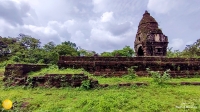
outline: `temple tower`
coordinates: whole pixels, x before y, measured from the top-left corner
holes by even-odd
[[[168,43],[168,37],[163,34],[161,29],[158,26],[158,24],[155,19],[151,16],[149,15],[151,14],[146,11],[145,12],[143,15],[143,18],[141,20],[139,24],[138,29],[135,40],[134,44],[134,48],[136,53],[136,56],[166,56]]]

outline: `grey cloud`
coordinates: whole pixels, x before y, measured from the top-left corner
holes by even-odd
[[[78,21],[88,21],[89,18],[93,18],[95,15],[91,10],[93,6],[91,0],[84,1],[82,0],[78,1],[74,0],[59,0],[59,3],[58,1],[50,0],[41,0],[39,1],[40,5],[36,6],[31,5],[32,8],[35,8],[35,10],[40,21],[41,25],[45,25],[47,21],[50,21],[55,20],[61,22],[63,22],[67,20],[73,20],[71,19]]]
[[[131,23],[130,22],[126,22],[121,24],[111,23],[107,25],[107,29],[114,35],[116,35],[114,36],[120,35],[130,30],[131,26]]]
[[[47,43],[51,41],[52,41],[56,44],[60,44],[62,42],[60,37],[61,36],[57,34],[49,35],[45,35],[44,33],[38,32],[39,33],[34,32],[29,29],[22,28],[21,31],[21,33],[28,35],[29,35],[35,38],[40,39],[40,42],[43,42],[41,44],[42,46]],[[67,36],[67,33],[66,34]]]
[[[58,44],[63,41],[71,41],[77,43],[77,45],[89,50],[94,50],[97,52],[111,51],[115,49],[120,49],[127,45],[131,46],[133,48],[134,41],[138,25],[140,21],[145,10],[148,9],[147,5],[149,0],[81,0],[61,0],[57,1],[51,0],[26,0],[28,3],[19,0],[20,5],[16,5],[16,3],[10,0],[0,0],[0,20],[2,28],[0,31],[2,36],[16,36],[20,33],[24,33],[40,39],[43,44],[53,40],[54,42]],[[169,37],[169,45],[173,47],[176,43],[175,44],[176,39],[184,40],[182,45],[176,46],[177,49],[181,49],[185,47],[184,44],[187,42],[196,41],[200,36],[199,30],[200,28],[199,20],[200,16],[199,0],[193,0],[192,2],[185,0],[176,0],[178,5],[171,10],[166,9],[169,13],[161,14],[157,13],[150,9],[148,10],[155,19],[156,19],[163,31],[163,33]],[[113,12],[113,20],[106,22],[101,22],[101,16],[106,12]],[[64,23],[67,21],[74,21],[74,24]],[[54,21],[56,24],[49,25],[48,23]],[[35,26],[30,28],[24,27],[29,25]],[[30,15],[26,16],[28,12]],[[9,23],[12,25],[7,25]]]
[[[1,0],[0,3],[0,18],[2,18],[14,26],[18,25],[16,24],[22,25],[24,24],[23,20],[24,19],[22,18],[27,16],[26,13],[30,10],[30,6],[26,3],[25,2],[21,2],[17,7],[17,4],[16,3],[10,0],[3,0],[3,1]]]

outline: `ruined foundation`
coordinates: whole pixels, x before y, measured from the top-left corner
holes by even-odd
[[[146,70],[146,68],[148,68],[153,71],[158,71],[163,72],[169,69],[170,69],[170,72],[169,72],[172,77],[194,77],[199,74],[200,76],[200,58],[177,58],[157,57],[76,57],[60,56],[58,63],[59,68],[83,68],[87,71],[97,76],[103,76],[107,77],[118,76],[126,75],[127,73],[127,69],[133,66],[136,66],[135,70],[137,75],[140,76],[147,76],[149,75]]]

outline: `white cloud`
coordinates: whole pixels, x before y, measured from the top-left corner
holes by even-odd
[[[113,14],[113,12],[107,12],[103,13],[103,15],[101,17],[101,22],[108,22],[114,19]]]
[[[53,29],[49,27],[39,27],[31,25],[24,25],[24,28],[32,31],[35,33],[40,33],[38,32],[43,33],[46,35],[51,35],[58,34],[56,33],[58,32]]]
[[[92,28],[89,40],[90,42],[90,47],[95,48],[92,50],[98,49],[97,53],[98,52],[111,51],[116,49],[120,49],[124,47],[126,45],[130,45],[132,47],[133,45],[135,33],[134,35],[135,31],[136,33],[135,29],[129,30],[126,32],[124,32],[120,35],[113,35],[111,31],[107,30],[107,25],[110,25],[108,24],[102,24],[101,21],[95,20],[90,20],[89,22],[92,27]],[[116,28],[112,29],[110,30],[116,30]],[[118,31],[120,31],[119,29]],[[130,41],[127,41],[128,40]]]
[[[130,22],[118,23],[118,24],[113,22],[111,23],[106,25],[106,30],[110,31],[112,34],[117,36],[118,34],[118,36],[127,32],[131,30],[129,29],[131,29],[134,27],[133,24],[132,26]]]

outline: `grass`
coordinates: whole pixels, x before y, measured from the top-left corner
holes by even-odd
[[[4,77],[3,76],[5,69],[6,68],[1,67],[0,70],[0,77]]]
[[[60,69],[56,66],[50,66],[49,68],[45,68],[39,71],[35,72],[31,72],[28,74],[30,77],[37,76],[43,76],[47,74],[61,74],[59,75],[66,74],[76,74],[83,73],[89,76],[90,76],[92,75],[82,69],[69,69],[71,68],[65,69]]]
[[[134,82],[151,82],[152,80],[152,78],[145,77],[141,77],[133,79],[131,79],[131,80],[124,77],[110,77],[106,78],[102,77],[95,77],[93,78],[98,80],[100,84],[109,84],[114,85],[125,82],[129,83]]]
[[[90,111],[95,112],[111,112],[109,111],[118,112],[123,111],[138,112],[148,112],[163,111],[167,112],[176,111],[185,111],[185,108],[176,108],[176,106],[180,106],[184,103],[194,103],[193,107],[197,107],[196,110],[192,108],[186,109],[189,112],[194,111],[200,111],[200,88],[196,86],[167,86],[163,87],[153,85],[155,86],[141,87],[127,87],[129,88],[124,87],[120,88],[116,87],[97,89],[87,91],[76,88],[63,88],[59,89],[53,88],[49,89],[41,88],[27,89],[23,89],[20,87],[11,88],[5,89],[1,88],[0,99],[9,99],[13,101],[13,102],[17,102],[22,104],[27,102],[27,106],[23,108],[25,111],[30,110],[28,111],[40,112],[44,111],[55,112],[75,112],[73,111],[80,112],[86,112]]]
[[[169,81],[167,82],[200,82],[200,78],[180,78],[176,79],[178,78],[174,78]]]
[[[84,90],[80,88],[73,88],[69,87],[63,88],[34,88],[12,87],[6,88],[3,86],[2,77],[0,77],[0,100],[9,99],[13,101],[15,106],[13,111],[28,112],[26,111],[41,112],[97,112],[162,112],[200,112],[200,86],[196,86],[164,85],[160,85],[150,84],[149,86],[145,86],[137,87],[138,86],[124,87],[112,86],[105,88],[98,88],[90,90]],[[33,76],[37,76],[44,75],[47,73],[58,73],[62,74],[71,73],[79,73],[83,72],[87,75],[93,78],[98,80],[100,84],[105,84],[115,85],[119,83],[126,82],[147,82],[151,83],[153,79],[149,77],[138,77],[134,79],[129,79],[125,77],[120,78],[118,77],[109,78],[97,77],[93,76],[87,72],[86,72],[81,69],[75,70],[71,69],[67,69],[59,70],[55,67],[51,67],[42,70],[38,72],[33,72],[28,75]],[[178,79],[172,79],[168,82],[178,82],[187,81],[191,82],[200,81],[200,78],[182,78]]]

